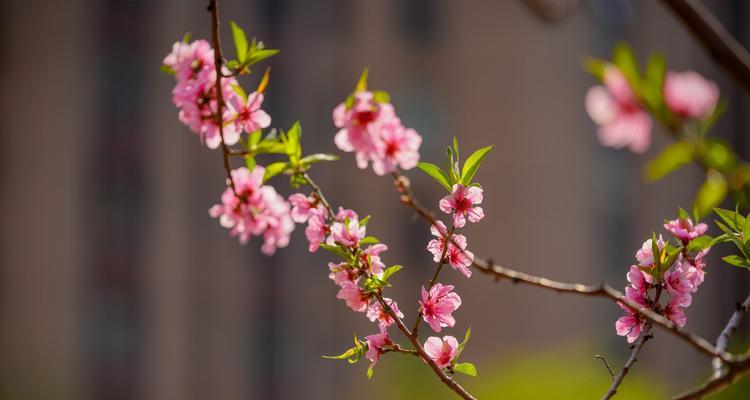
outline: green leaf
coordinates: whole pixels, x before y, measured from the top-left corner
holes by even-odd
[[[453,366],[453,370],[460,373],[474,377],[477,376],[477,370],[475,366],[471,363],[466,362],[462,363],[458,363]]]
[[[720,100],[712,113],[701,122],[701,132],[704,133],[708,132],[715,124],[718,120],[726,111],[728,106],[726,101]]]
[[[247,155],[243,158],[245,159],[245,163],[247,168],[252,171],[255,167],[257,163],[256,162],[255,158],[251,155]]]
[[[188,43],[191,41],[192,37],[192,33],[191,32],[187,32],[183,35],[182,40],[182,42],[187,43]]]
[[[287,148],[285,144],[281,142],[274,140],[265,140],[259,143],[255,151],[259,154],[285,154]]]
[[[263,50],[251,51],[247,59],[243,64],[249,67],[262,61],[279,53],[279,49],[261,49]]]
[[[360,220],[359,221],[359,225],[362,226],[367,226],[371,219],[371,215],[368,215],[366,216]],[[348,226],[348,221],[347,224]]]
[[[288,162],[275,162],[270,164],[265,167],[265,173],[263,179],[264,182],[277,175],[283,172],[288,166]]]
[[[631,47],[627,44],[623,42],[619,42],[614,49],[613,60],[615,65],[616,65],[626,78],[631,87],[636,93],[640,93],[639,87],[640,85],[640,73],[638,64],[634,53]]]
[[[737,158],[730,146],[719,140],[714,139],[712,140],[706,140],[704,150],[704,158],[708,167],[725,173],[730,172],[736,164]]]
[[[654,182],[662,178],[683,166],[691,162],[693,157],[693,150],[691,145],[684,141],[679,141],[671,144],[663,149],[661,153],[647,163],[644,170],[647,181]]]
[[[161,71],[170,75],[174,75],[176,72],[174,69],[169,66],[165,65],[161,65],[160,68]]]
[[[287,140],[287,145],[286,152],[290,157],[294,161],[298,162],[301,155],[301,135],[302,137],[301,125],[299,121],[296,121],[286,134]]]
[[[382,91],[374,91],[373,94],[373,100],[377,103],[390,103],[390,95],[388,92]]]
[[[476,150],[471,156],[470,155],[464,164],[460,180],[465,186],[470,184],[476,172],[484,159],[493,146],[491,145]]]
[[[248,44],[246,35],[243,29],[238,26],[234,21],[230,21],[230,24],[234,41],[237,59],[240,63],[244,63],[246,61],[248,50]]]
[[[368,380],[371,379],[374,373],[374,368],[373,364],[370,364],[368,367],[366,374]]]
[[[603,80],[604,72],[606,68],[609,63],[606,61],[601,59],[588,57],[583,62],[583,68],[593,76],[600,80]]]
[[[353,95],[348,95],[345,101],[345,103],[346,109],[349,110],[353,105],[355,99]]]
[[[704,235],[691,240],[688,245],[686,249],[690,252],[697,252],[705,249],[712,246],[715,242],[715,239],[708,235]]]
[[[380,242],[376,237],[372,236],[367,236],[360,241],[360,245],[367,245],[380,243]]]
[[[329,245],[322,243],[324,244],[320,244],[320,248],[324,248],[323,249],[332,253],[340,256],[346,260],[348,261],[351,259],[351,255],[340,247],[341,246],[333,246]]]
[[[329,161],[335,161],[339,159],[339,156],[331,154],[315,154],[304,157],[299,161],[303,164],[310,164],[318,162]]]
[[[260,142],[262,133],[262,130],[258,129],[258,130],[254,131],[249,135],[248,142],[250,146],[251,147],[252,147],[256,145]]]
[[[383,274],[381,278],[382,281],[387,282],[390,277],[394,274],[404,268],[400,265],[393,265],[393,266],[386,268],[383,272]]]
[[[665,107],[664,107],[662,91],[666,67],[666,61],[663,55],[658,53],[652,53],[647,62],[645,82],[643,86],[643,96],[648,106],[654,113],[658,120],[666,120],[669,116]]]
[[[335,356],[322,356],[322,358],[329,359],[347,359],[357,354],[357,352],[356,348],[350,348],[345,352],[339,355]]]
[[[709,215],[712,209],[717,206],[723,201],[727,194],[728,188],[727,182],[722,174],[712,170],[707,173],[707,179],[698,191],[696,198],[695,203],[701,216]]]
[[[420,162],[418,165],[418,168],[434,179],[450,192],[452,189],[450,185],[448,176],[441,168],[436,165],[424,162]]]
[[[369,73],[369,69],[365,68],[362,73],[355,88],[355,93],[357,92],[366,91],[367,89],[367,82]]]
[[[682,207],[678,207],[678,215],[680,219],[689,219],[690,217],[689,213],[684,209]]]
[[[663,54],[659,53],[652,53],[649,58],[647,62],[646,69],[646,79],[653,87],[661,89],[663,86],[666,68],[666,60]]]
[[[468,342],[471,336],[471,327],[469,326],[466,331],[464,339],[458,346],[454,360],[457,360],[459,356]]]
[[[715,208],[714,211],[727,225],[729,227],[736,232],[742,231],[746,223],[746,218],[740,214],[734,211],[719,208]]]
[[[723,257],[722,256],[722,260],[731,265],[747,269],[750,269],[750,265],[747,260],[743,258],[736,255],[731,255]]]
[[[239,84],[235,84],[231,86],[234,91],[244,100],[248,99],[247,98],[247,95],[244,89]]]

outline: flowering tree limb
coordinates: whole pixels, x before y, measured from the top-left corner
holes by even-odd
[[[637,360],[638,355],[648,339],[652,338],[650,331],[652,330],[649,322],[646,329],[638,340],[633,346],[630,356],[619,373],[613,378],[613,382],[607,392],[602,398],[603,400],[607,400],[613,397],[617,392],[617,390],[632,366]]]

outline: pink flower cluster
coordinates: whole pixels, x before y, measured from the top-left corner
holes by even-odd
[[[221,226],[230,229],[231,236],[238,236],[241,243],[246,244],[250,236],[262,236],[264,241],[261,249],[264,254],[271,255],[275,253],[276,248],[284,247],[288,245],[291,233],[294,229],[294,223],[291,216],[290,205],[272,186],[263,185],[264,167],[257,166],[251,171],[243,167],[231,171],[236,192],[230,187],[225,190],[221,197],[221,204],[214,205],[209,210],[210,217],[219,218]]]
[[[245,99],[234,89],[240,86],[234,77],[221,78],[221,93],[225,104],[221,117],[218,119],[218,103],[216,89],[216,70],[214,62],[214,51],[206,40],[196,40],[191,43],[179,42],[175,43],[171,51],[162,62],[173,71],[177,82],[172,92],[174,104],[179,108],[179,120],[200,136],[208,148],[215,149],[220,146],[222,140],[218,123],[222,124],[223,141],[227,145],[234,145],[239,141],[242,131],[249,132],[270,126],[271,120],[267,113],[261,109],[264,95],[254,92]],[[224,70],[223,74],[228,74],[229,70]]]
[[[338,105],[333,112],[333,120],[336,127],[340,129],[335,136],[335,143],[340,150],[347,152],[355,152],[358,166],[364,170],[372,160],[374,173],[382,175],[393,172],[398,168],[406,170],[416,167],[419,161],[419,150],[422,140],[421,136],[413,129],[404,127],[401,121],[396,114],[393,106],[389,103],[376,101],[372,92],[366,91],[358,91],[353,96],[353,102],[349,107],[345,102]]]
[[[652,125],[652,121],[649,115],[639,104],[636,96],[621,71],[615,66],[610,64],[605,68],[603,76],[603,86],[599,85],[590,88],[586,94],[585,107],[588,114],[595,123],[599,125],[598,136],[600,143],[607,147],[618,148],[629,147],[633,152],[640,153],[645,152],[650,145]]]
[[[445,251],[445,258],[451,267],[458,270],[468,278],[472,273],[469,267],[472,265],[474,256],[472,252],[466,249],[467,245],[467,240],[465,236],[460,234],[450,234],[451,240],[447,242],[448,247],[446,251],[446,238],[448,231],[445,225],[442,221],[439,221],[431,227],[431,233],[437,237],[429,242],[427,248],[433,255],[434,262],[440,262]]]
[[[586,110],[591,119],[599,126],[598,137],[603,146],[616,148],[629,147],[633,152],[640,153],[644,152],[649,148],[652,125],[652,120],[640,104],[639,100],[623,74],[616,66],[610,64],[605,67],[603,75],[603,86],[598,85],[588,89],[585,102]],[[716,108],[719,98],[719,89],[716,83],[706,79],[694,71],[676,72],[669,71],[666,75],[662,89],[664,102],[668,109],[677,116],[692,119],[703,119],[709,116]]]
[[[710,248],[699,251],[693,258],[684,248],[671,266],[666,269],[661,276],[656,277],[646,272],[655,269],[652,239],[648,239],[636,253],[637,265],[631,266],[627,276],[629,284],[625,289],[625,295],[627,299],[643,307],[648,308],[663,315],[679,327],[685,326],[687,319],[684,310],[692,303],[692,294],[696,292],[704,280],[705,257]],[[627,314],[618,319],[615,324],[617,335],[626,336],[629,343],[634,342],[640,335],[645,327],[646,321],[635,311],[623,303],[618,303]],[[699,224],[694,226],[692,221],[686,218],[679,224],[677,220],[668,222],[665,227],[677,237],[686,247],[689,242],[705,233],[706,229]],[[657,246],[661,252],[667,244],[660,236],[657,241]],[[660,301],[664,294],[669,294],[669,300],[663,305]]]

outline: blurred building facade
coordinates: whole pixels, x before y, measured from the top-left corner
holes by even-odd
[[[0,398],[14,399],[228,399],[375,398],[362,367],[320,359],[321,355],[341,352],[353,332],[366,335],[374,327],[335,299],[335,287],[327,280],[326,254],[309,255],[299,228],[291,246],[270,259],[260,256],[256,240],[242,248],[206,213],[224,187],[219,153],[201,147],[197,138],[177,121],[170,94],[173,81],[157,69],[164,55],[185,31],[208,38],[209,18],[204,2],[127,0],[6,2],[3,14],[2,99],[7,113],[2,119],[2,231],[0,309]],[[640,243],[681,205],[686,206],[700,183],[701,172],[691,166],[655,186],[643,183],[640,170],[646,158],[601,148],[583,109],[583,95],[593,81],[579,66],[583,55],[607,57],[616,39],[629,40],[642,58],[651,50],[664,50],[673,69],[695,69],[719,82],[731,106],[718,131],[747,155],[745,98],[658,2],[602,0],[582,1],[567,18],[556,22],[542,20],[522,1],[223,0],[222,21],[235,20],[282,53],[274,59],[267,103],[275,126],[284,128],[298,118],[304,124],[304,144],[310,152],[334,152],[331,110],[351,90],[363,66],[370,66],[371,86],[389,90],[403,120],[424,135],[423,158],[437,162],[453,134],[459,136],[463,149],[495,144],[479,175],[485,189],[487,219],[467,231],[474,252],[517,269],[569,281],[607,281],[619,287]],[[619,310],[604,301],[566,297],[474,276],[469,280],[448,272],[464,299],[455,336],[471,322],[474,336],[465,354],[478,363],[582,339],[593,341],[608,353],[623,355],[628,349],[612,328]],[[368,229],[390,245],[386,261],[406,265],[393,295],[409,317],[414,315],[419,287],[431,273],[427,228],[400,205],[389,180],[354,168],[353,158],[345,154],[336,166],[320,166],[312,171],[334,202],[375,216]],[[690,329],[712,338],[750,286],[744,272],[717,265],[689,312]],[[674,359],[681,365],[677,389],[706,375],[707,361],[661,334],[638,366],[658,370],[658,377],[675,378]],[[747,8],[741,0],[719,4],[714,10],[742,40],[746,37]],[[423,201],[435,205],[441,194],[424,176],[410,174]],[[661,130],[656,130],[655,150],[668,143]],[[231,35],[224,29],[224,44],[231,50]],[[242,82],[251,88],[257,76]]]

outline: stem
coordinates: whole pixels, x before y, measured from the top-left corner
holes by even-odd
[[[619,387],[637,359],[637,357],[644,345],[651,337],[652,322],[648,321],[644,330],[641,334],[641,336],[633,349],[629,358],[621,370],[615,378],[607,393],[602,398],[602,400],[607,400],[614,396],[617,392],[618,387]],[[659,286],[656,290],[655,298],[653,304],[657,307],[662,291],[662,286]]]
[[[217,100],[217,112],[214,117],[215,121],[219,128],[220,139],[224,166],[228,182],[236,197],[237,195],[236,187],[231,172],[231,165],[229,159],[230,151],[224,140],[223,129],[223,111],[225,106],[221,87],[223,59],[220,40],[218,0],[211,0],[208,9],[211,13],[212,31],[212,45],[214,49],[214,62],[216,74],[216,79],[215,88]]]
[[[750,295],[749,295],[742,304],[738,303],[734,312],[719,336],[717,339],[716,344],[717,349],[721,351],[725,351],[728,345],[729,338],[736,330],[743,315],[747,312],[750,307]],[[714,371],[713,376],[714,379],[720,378],[724,371],[723,361],[719,358],[714,358],[713,363],[713,367]]]
[[[332,207],[325,197],[322,191],[318,185],[312,180],[308,173],[305,172],[303,176],[306,182],[315,193],[318,198],[327,210],[331,219],[335,218],[335,213]]]
[[[429,356],[425,351],[415,336],[409,330],[403,322],[393,311],[387,303],[383,299],[380,293],[374,295],[383,308],[394,320],[398,328],[403,334],[412,344],[421,358],[427,363],[444,384],[445,384],[457,394],[464,399],[469,400],[476,400],[475,398],[441,369],[437,365]]]
[[[448,249],[448,243],[451,239],[455,228],[455,226],[452,226],[447,234],[446,238],[446,242],[435,271],[432,277],[428,282],[427,292],[433,287],[436,282],[439,275],[443,267],[447,263],[446,257]],[[423,313],[422,307],[420,307],[412,329],[412,333],[415,337],[418,337],[418,331],[421,324]]]

